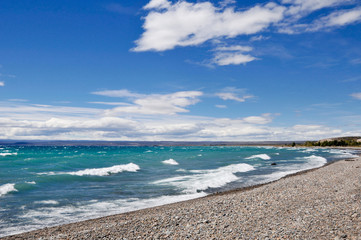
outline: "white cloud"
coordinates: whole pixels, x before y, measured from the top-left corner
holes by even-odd
[[[336,11],[316,21],[307,28],[308,31],[317,31],[324,28],[336,27],[340,27],[346,25],[352,24],[361,21],[361,7],[360,7],[352,9]]]
[[[106,105],[115,106],[128,106],[132,104],[121,102],[89,102],[87,103],[94,104]]]
[[[189,2],[185,0],[151,0],[143,9],[148,12],[144,18],[143,33],[135,42],[135,46],[132,50],[137,52],[146,51],[163,51],[170,50],[176,47],[197,46],[210,41],[214,50],[212,59],[203,61],[203,65],[208,67],[245,64],[258,59],[253,54],[245,53],[251,51],[248,46],[237,49],[223,49],[217,45],[223,44],[234,43],[236,37],[257,34],[268,31],[275,31],[286,34],[293,34],[311,31],[316,31],[358,23],[361,19],[361,12],[360,7],[347,10],[334,10],[339,6],[358,6],[354,0],[282,0],[278,3],[272,2],[254,5],[247,8],[237,9],[234,0],[224,0],[214,4],[210,1]],[[261,40],[265,40],[269,38],[259,35],[248,38],[250,43]],[[329,15],[325,17],[321,9],[327,9]],[[305,18],[311,14],[313,14],[311,18]],[[267,50],[262,52],[267,54]]]
[[[356,99],[361,100],[361,92],[357,93],[353,93],[349,96],[351,96]]]
[[[250,42],[260,41],[269,39],[271,37],[265,37],[261,35],[257,36],[254,36],[250,38]]]
[[[1,81],[0,82],[0,87],[1,87],[5,86],[5,82]]]
[[[220,92],[215,94],[217,96],[223,100],[232,100],[240,102],[245,102],[246,100],[247,99],[255,97],[251,95],[246,95],[244,89],[239,89],[231,87],[227,87],[229,88],[225,88]],[[238,95],[242,95],[241,97]]]
[[[268,114],[264,114],[261,116],[251,116],[244,118],[243,119],[244,122],[252,124],[266,124],[272,122],[272,118],[271,114],[267,113]]]
[[[236,45],[235,46],[221,47],[217,47],[215,50],[215,55],[213,59],[213,63],[214,63],[221,66],[230,65],[235,65],[244,64],[255,60],[258,59],[248,54],[244,54],[244,52],[248,52],[252,51],[253,47]]]
[[[285,4],[291,4],[291,6],[287,9],[286,13],[292,15],[297,15],[301,14],[303,15],[308,14],[311,12],[324,8],[332,7],[335,6],[345,4],[346,4],[353,1],[350,0],[283,0],[282,3]]]
[[[131,92],[126,89],[123,89],[119,90],[108,90],[92,92],[92,94],[104,96],[111,97],[128,98],[138,98],[144,96],[144,95]]]
[[[151,0],[145,7],[149,12],[145,19],[143,27],[145,31],[140,38],[136,42],[136,47],[132,49],[135,51],[161,51],[173,49],[177,46],[192,46],[201,44],[209,40],[224,37],[229,38],[233,38],[240,35],[245,35],[257,33],[269,27],[272,23],[276,23],[283,19],[283,14],[285,7],[273,3],[269,3],[264,5],[257,5],[244,11],[237,11],[230,7],[219,9],[209,2],[190,3],[186,1],[178,1],[174,3],[164,0]]]
[[[202,96],[203,93],[199,91],[183,91],[181,92],[177,92],[170,94],[156,94],[144,95],[136,94],[128,92],[126,95],[130,97],[138,97],[128,106],[122,106],[111,109],[106,111],[106,115],[110,115],[112,116],[122,114],[137,114],[154,115],[161,114],[170,115],[184,112],[188,112],[187,107],[196,103],[199,102],[198,97]],[[124,92],[128,90],[119,90],[119,92]],[[121,93],[117,96],[123,96]]]

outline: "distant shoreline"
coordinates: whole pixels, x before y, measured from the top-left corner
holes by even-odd
[[[302,144],[307,141],[86,141],[82,140],[76,141],[57,141],[17,140],[0,140],[0,145],[25,146],[142,146],[146,147],[163,146],[284,146],[287,144],[291,144],[294,142],[297,144]]]

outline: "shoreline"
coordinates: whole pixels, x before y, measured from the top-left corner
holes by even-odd
[[[162,205],[119,214],[102,217],[58,226],[41,229],[10,236],[6,236],[0,239],[18,239],[53,238],[57,239],[70,238],[86,238],[90,236],[92,238],[99,237],[99,231],[103,232],[104,225],[108,225],[112,222],[113,229],[118,221],[125,218],[129,222],[134,222],[136,228],[144,228],[149,230],[146,224],[139,224],[138,219],[143,216],[162,216],[162,214],[166,209],[177,212],[178,207],[197,205],[200,203],[213,201],[216,199],[228,198],[235,195],[238,196],[249,195],[263,188],[268,188],[279,185],[281,182],[296,178],[306,178],[307,175],[312,174],[321,170],[329,168],[335,165],[356,165],[360,168],[361,157],[359,157],[354,160],[339,160],[330,162],[320,167],[301,171],[299,172],[287,175],[277,180],[270,182],[232,190],[210,194],[206,196],[189,200]],[[130,236],[134,231],[128,230],[114,235],[110,234],[105,238],[118,237],[137,237],[137,234]],[[154,234],[142,236],[142,239],[147,238],[154,238]],[[83,232],[94,233],[88,236],[82,236]],[[172,237],[172,234],[168,234],[167,237]],[[152,232],[153,233],[161,233],[158,231]],[[225,238],[224,234],[219,236]],[[356,235],[354,236],[361,237],[361,235]],[[361,223],[361,214],[359,217]],[[194,216],[190,221],[194,220]],[[358,172],[361,173],[361,168]],[[360,204],[361,202],[361,195],[360,197]],[[109,227],[105,228],[109,230]],[[180,226],[179,224],[175,226]],[[258,201],[265,202],[260,200]]]

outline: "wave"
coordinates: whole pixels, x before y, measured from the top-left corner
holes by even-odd
[[[35,201],[36,204],[42,204],[51,205],[55,205],[59,204],[59,202],[54,200],[44,200],[42,201]]]
[[[11,192],[14,192],[19,191],[15,188],[15,184],[9,183],[8,184],[0,185],[0,197],[5,195]]]
[[[234,164],[223,167],[217,169],[205,170],[190,170],[189,172],[195,174],[184,176],[174,177],[160,180],[153,182],[154,184],[165,185],[171,185],[181,189],[185,193],[195,193],[201,191],[207,190],[209,188],[218,188],[223,186],[231,182],[235,181],[239,179],[234,173],[241,172],[247,172],[255,169],[254,167],[248,164],[243,163],[239,164]]]
[[[36,183],[35,181],[26,181],[25,183],[33,185],[37,184]]]
[[[256,154],[258,155],[253,155],[245,159],[252,159],[259,158],[265,160],[270,160],[271,158],[269,155],[265,154]]]
[[[4,153],[0,153],[0,156],[9,156],[16,155],[19,153],[15,152],[16,153],[10,153],[6,152]]]
[[[327,163],[327,159],[323,157],[314,155],[310,155],[312,156],[304,157],[308,162],[305,164],[305,168],[303,170],[314,168],[320,167],[326,164]]]
[[[162,163],[170,165],[178,165],[180,164],[173,159],[169,159],[167,160],[162,161]]]
[[[137,164],[131,163],[123,165],[116,165],[111,167],[87,169],[78,171],[70,172],[57,172],[39,173],[39,175],[65,175],[84,176],[88,175],[91,176],[106,176],[126,171],[127,172],[136,172],[141,169],[140,168]]]

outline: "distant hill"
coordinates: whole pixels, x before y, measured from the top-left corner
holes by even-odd
[[[307,146],[361,146],[361,136],[348,136],[346,137],[340,137],[323,139],[314,142],[308,141],[304,144]]]

